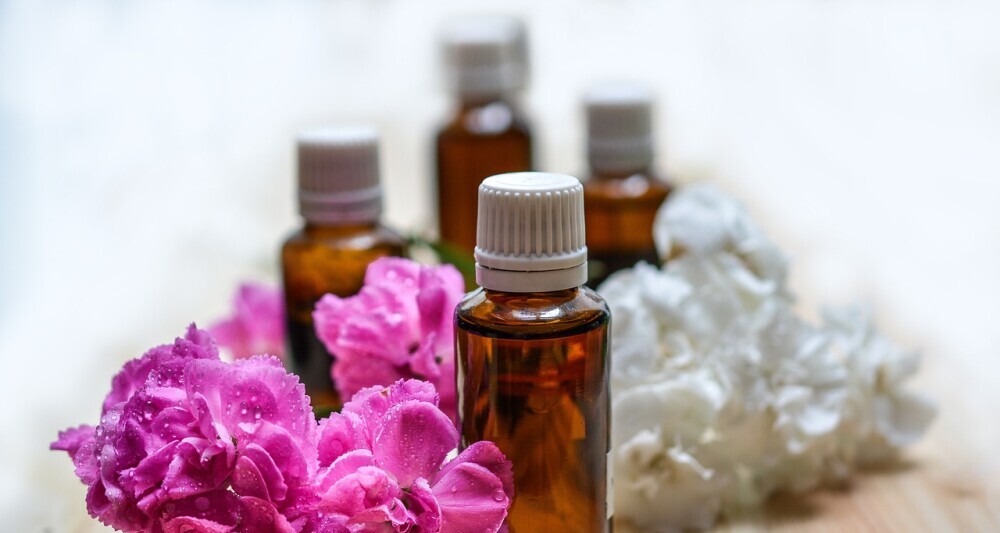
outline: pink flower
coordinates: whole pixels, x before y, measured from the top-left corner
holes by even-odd
[[[52,449],[67,451],[75,464],[78,477],[89,486],[86,504],[91,515],[108,525],[123,531],[171,532],[176,531],[208,532],[299,531],[312,517],[316,498],[312,488],[317,463],[316,422],[303,387],[274,357],[256,357],[229,364],[220,361],[213,339],[192,325],[184,338],[177,339],[174,344],[161,346],[128,363],[114,379],[97,427],[83,426],[61,432]]]
[[[335,358],[331,374],[342,398],[349,399],[362,388],[381,385],[385,386],[402,379],[417,378],[432,382],[440,393],[441,408],[455,422],[456,411],[453,313],[464,293],[464,282],[460,273],[450,265],[430,267],[402,258],[381,258],[368,266],[364,286],[357,295],[345,299],[328,293],[319,301],[313,316],[318,336]]]
[[[267,354],[283,357],[284,352],[285,318],[283,294],[281,289],[267,284],[246,282],[240,285],[232,298],[233,315],[214,324],[208,330],[220,345],[230,350],[236,359],[246,358],[252,355]]]
[[[451,421],[438,407],[438,395],[431,384],[416,380],[400,381],[389,386],[362,389],[338,412],[320,423],[318,453],[320,468],[316,484],[319,514],[316,523],[317,531],[358,531],[495,532],[501,528],[513,495],[512,465],[492,442],[476,442],[446,464],[446,455],[458,445],[458,433]]]

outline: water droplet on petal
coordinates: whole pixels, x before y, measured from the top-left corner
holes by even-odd
[[[210,500],[206,497],[202,496],[195,499],[195,505],[198,510],[203,512],[208,510],[210,506]]]
[[[505,493],[501,490],[497,489],[499,490],[494,491],[493,495],[492,495],[494,500],[498,502],[499,502],[503,501],[506,497]]]

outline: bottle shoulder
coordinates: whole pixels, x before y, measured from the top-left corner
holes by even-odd
[[[499,100],[476,105],[465,105],[460,107],[438,131],[438,141],[455,138],[508,136],[506,137],[530,139],[531,133],[530,123],[519,107],[507,101]]]
[[[397,231],[380,223],[366,225],[353,225],[331,226],[305,225],[292,232],[285,240],[283,244],[283,249],[308,248],[316,248],[320,247],[359,250],[377,248],[386,248],[394,251],[393,255],[401,255],[407,244],[407,240]]]
[[[669,194],[672,190],[672,186],[665,180],[649,172],[637,172],[624,175],[612,175],[592,173],[583,181],[585,199],[593,201],[598,200],[613,201],[617,200],[640,201],[650,201],[659,205]]]
[[[607,326],[611,316],[607,303],[593,290],[585,286],[568,290],[537,293],[516,293],[493,291],[480,288],[465,297],[456,309],[456,322],[459,327],[489,337],[512,338],[533,338],[573,334]]]

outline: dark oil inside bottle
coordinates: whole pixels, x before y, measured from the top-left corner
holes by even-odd
[[[531,136],[528,127],[512,105],[501,99],[464,102],[456,117],[437,134],[436,145],[439,228],[442,241],[455,245],[471,258],[476,242],[478,188],[483,179],[496,174],[530,170],[532,166]]]
[[[381,257],[405,255],[405,239],[387,228],[374,224],[327,226],[309,224],[287,239],[282,248],[282,267],[285,295],[286,327],[290,369],[299,376],[310,396],[314,410],[321,415],[341,408],[341,402],[331,378],[332,357],[315,334],[312,315],[317,300],[328,293],[343,297],[353,296],[362,288],[368,264]]]
[[[631,267],[640,260],[656,264],[660,263],[653,239],[652,230],[657,211],[672,189],[669,185],[651,176],[647,171],[613,174],[596,174],[584,183],[586,235],[590,276],[586,285],[595,288],[611,274],[619,270]]]
[[[512,533],[551,532],[605,532],[613,529],[607,513],[607,475],[610,432],[607,349],[609,316],[606,306],[589,288],[533,294],[496,293],[481,290],[469,296],[459,308],[456,319],[457,326],[458,388],[463,447],[480,440],[492,440],[514,464],[515,496],[507,521]]]

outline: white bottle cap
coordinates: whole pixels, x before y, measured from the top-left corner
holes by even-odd
[[[524,24],[518,18],[503,16],[477,16],[455,19],[445,29],[443,37],[447,68],[452,89],[464,96],[494,96],[523,88],[527,77],[527,39]]]
[[[651,166],[653,158],[652,113],[652,94],[642,86],[621,83],[600,85],[591,89],[585,96],[588,138],[588,161],[593,171],[625,172],[645,169]]]
[[[298,197],[300,212],[307,221],[322,224],[369,223],[379,220],[382,209],[382,192],[379,181],[378,144],[378,134],[375,127],[363,125],[308,130],[300,134],[297,141],[298,177]]]
[[[585,283],[587,276],[587,253],[584,218],[583,188],[577,179],[567,175],[538,172],[524,172],[496,175],[485,179],[479,187],[477,238],[475,253],[477,283],[484,288],[509,292],[546,292],[577,287]]]

